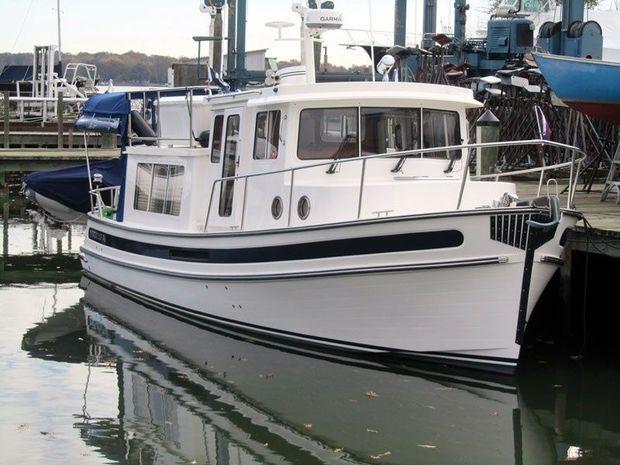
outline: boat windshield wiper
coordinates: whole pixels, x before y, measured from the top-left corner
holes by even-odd
[[[450,158],[449,164],[444,173],[447,174],[451,173],[454,169],[455,164],[459,156],[459,154],[462,154],[462,150],[454,150],[451,152],[453,152]],[[471,159],[471,156],[474,149],[470,147],[468,156],[468,160]],[[464,142],[461,138],[461,145]]]
[[[333,163],[332,163],[326,171],[326,174],[334,174],[337,170],[339,163],[335,162]],[[333,159],[338,160],[337,156]]]
[[[393,173],[397,173],[401,171],[404,164],[408,156],[404,155],[400,157],[398,161],[394,167],[391,171]]]

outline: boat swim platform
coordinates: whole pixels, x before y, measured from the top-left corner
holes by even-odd
[[[0,149],[0,179],[5,173],[14,172],[19,172],[23,173],[42,170],[52,170],[65,168],[85,163],[86,159],[85,149],[34,149]],[[119,149],[88,149],[89,159],[93,161],[99,161],[119,157]]]

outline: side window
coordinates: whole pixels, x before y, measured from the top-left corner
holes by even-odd
[[[275,159],[278,157],[279,135],[281,113],[279,109],[274,111],[266,111],[257,113],[256,122],[253,159]]]
[[[306,109],[301,111],[298,142],[298,158],[306,160],[321,159],[330,159],[349,158],[358,156],[358,108],[327,108],[325,109]]]
[[[435,110],[423,110],[423,148],[430,148],[461,144],[461,139],[458,112]],[[446,151],[434,152],[423,155],[428,158],[451,158],[454,156],[459,159],[461,155],[461,150],[454,150],[449,153]]]
[[[225,146],[222,170],[222,178],[231,177],[235,176],[236,172],[236,157],[239,134],[240,115],[230,115],[227,119],[226,127]],[[232,211],[234,188],[235,180],[229,180],[222,182],[220,197],[219,210],[219,216],[230,216]]]
[[[137,167],[134,201],[134,209],[151,213],[156,213],[176,216],[180,215],[182,195],[184,167],[179,165],[139,163]]]
[[[163,213],[177,216],[180,214],[182,197],[182,193],[184,178],[184,167],[179,165],[169,165],[166,193],[163,209]]]
[[[222,139],[223,119],[223,115],[217,115],[214,120],[213,129],[213,140],[211,154],[211,163],[219,163],[221,155],[222,147]]]
[[[362,139],[361,146],[363,155],[379,154],[419,149],[421,133],[420,128],[420,109],[410,108],[361,108]]]
[[[134,210],[148,211],[149,205],[149,201],[151,190],[153,171],[153,164],[140,163],[137,165],[134,201]]]

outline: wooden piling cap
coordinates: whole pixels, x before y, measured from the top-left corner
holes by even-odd
[[[477,119],[476,124],[478,126],[499,126],[500,122],[498,118],[495,116],[491,110],[488,109]]]

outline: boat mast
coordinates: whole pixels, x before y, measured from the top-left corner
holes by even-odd
[[[60,70],[59,74],[62,74],[62,55],[61,32],[61,19],[60,0],[57,0],[57,22],[58,44],[58,54],[59,60]]]

